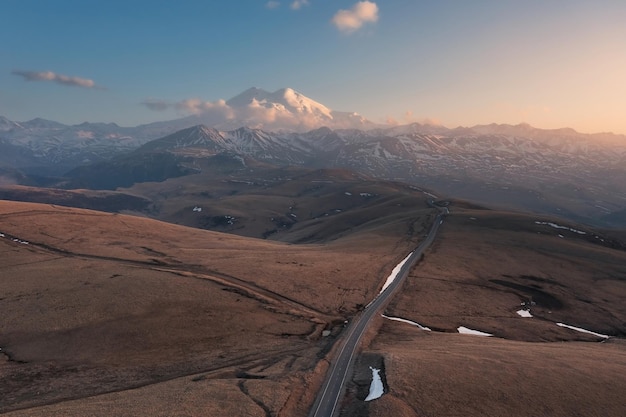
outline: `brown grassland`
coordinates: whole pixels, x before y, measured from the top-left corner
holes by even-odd
[[[455,208],[423,263],[413,270],[404,288],[387,309],[388,315],[406,318],[439,331],[425,332],[404,323],[379,318],[379,331],[368,350],[384,357],[388,394],[370,404],[369,416],[622,416],[626,411],[626,342],[626,252],[606,247],[609,236],[592,237],[536,223],[532,216]],[[614,336],[609,340],[557,326],[556,321]],[[454,333],[460,325],[495,335],[488,338]],[[522,302],[535,302],[531,309],[533,318],[523,318],[516,314]]]
[[[253,239],[180,226],[138,217],[32,203],[0,202],[1,250],[0,343],[2,350],[0,398],[0,413],[23,408],[16,415],[221,415],[265,415],[266,407],[282,415],[304,415],[316,389],[314,373],[332,338],[319,338],[324,328],[338,332],[343,322],[376,292],[381,278],[415,243],[416,237],[406,234],[406,221],[426,224],[432,210],[425,207],[413,218],[383,227],[375,224],[342,239],[322,244],[297,245]]]
[[[397,199],[385,198],[351,212],[326,217],[308,216],[277,236],[281,242],[213,232],[138,217],[40,204],[0,202],[0,306],[3,315],[0,321],[0,412],[12,416],[268,416],[305,417],[327,366],[325,359],[344,322],[374,297],[389,272],[423,236],[435,210],[407,195]],[[587,235],[536,224],[532,216],[491,211],[454,204],[436,240],[385,312],[433,328],[433,333],[379,317],[365,339],[361,367],[372,357],[382,357],[386,394],[376,401],[357,404],[356,386],[349,386],[343,416],[625,416],[626,366],[626,252],[613,247],[618,238],[585,229]],[[254,198],[236,195],[219,203],[250,220]],[[179,209],[162,200],[161,214],[183,222],[195,202],[190,200]],[[241,235],[257,235],[269,226],[252,220],[238,224]],[[560,327],[556,321],[615,336],[607,340]],[[301,211],[332,185],[321,185],[299,202]],[[489,338],[456,334],[460,325],[494,334]],[[532,319],[515,314],[522,302],[532,303]],[[267,219],[273,206],[259,206]],[[324,328],[332,331],[331,337],[320,337]],[[289,199],[279,196],[281,206],[291,204]],[[175,181],[163,189],[175,193]],[[335,206],[317,207],[320,214]]]

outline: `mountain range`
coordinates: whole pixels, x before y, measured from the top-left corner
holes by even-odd
[[[186,118],[134,127],[121,127],[112,123],[86,123],[70,126],[42,119],[16,122],[0,117],[0,169],[6,182],[33,184],[32,176],[65,176],[70,179],[60,184],[66,187],[118,188],[144,181],[161,181],[173,176],[187,175],[195,172],[191,160],[225,152],[280,166],[291,165],[314,168],[343,168],[380,178],[396,180],[437,190],[442,193],[486,204],[558,215],[578,221],[607,226],[626,225],[626,136],[608,133],[583,134],[567,128],[549,130],[532,128],[529,124],[511,125],[494,124],[452,129],[434,125],[377,126],[354,113],[336,112],[288,87],[271,93],[252,87],[235,97]],[[217,106],[224,118],[216,118]]]

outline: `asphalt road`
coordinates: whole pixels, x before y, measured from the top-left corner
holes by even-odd
[[[311,417],[332,417],[339,413],[339,404],[353,364],[353,360],[360,340],[372,318],[379,313],[406,278],[413,265],[420,259],[424,251],[431,245],[448,209],[441,212],[435,219],[425,240],[411,253],[410,257],[401,269],[394,281],[358,315],[352,320],[347,329],[337,357],[332,364],[309,415]]]

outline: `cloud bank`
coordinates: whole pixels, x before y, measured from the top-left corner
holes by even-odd
[[[173,107],[179,111],[185,113],[199,115],[209,115],[218,119],[231,120],[235,118],[235,110],[231,107],[223,100],[219,100],[214,102],[206,101],[196,98],[191,98],[180,101],[174,104]]]
[[[183,114],[192,116],[196,118],[195,123],[200,123],[219,129],[230,130],[243,126],[268,130],[308,131],[323,126],[328,126],[334,128],[360,128],[366,120],[357,114],[334,112],[331,116],[318,112],[311,112],[294,110],[278,103],[272,103],[254,98],[248,103],[241,105],[230,105],[225,100],[207,101],[197,98],[189,98],[176,102],[172,102],[156,99],[147,99],[139,103],[152,111],[161,111],[169,109],[173,109]]]
[[[56,83],[61,85],[88,88],[96,88],[103,89],[97,86],[93,80],[89,79],[72,76],[68,76],[55,73],[51,71],[36,71],[14,70],[11,74],[23,77],[27,81],[47,81]]]
[[[348,34],[354,33],[367,23],[375,23],[378,19],[378,7],[376,3],[367,0],[357,2],[350,10],[339,10],[332,19],[332,23],[341,31]]]

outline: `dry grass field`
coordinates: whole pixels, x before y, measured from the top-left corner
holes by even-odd
[[[408,332],[404,324],[391,322],[384,324],[380,335],[372,347],[383,354],[389,393],[370,403],[369,416],[397,416],[402,417],[443,416],[449,417],[474,416],[564,416],[623,416],[625,411],[624,392],[626,385],[626,345],[622,339],[602,343],[580,342],[534,343],[456,334]]]
[[[316,389],[316,370],[332,339],[319,337],[323,329],[340,330],[343,319],[356,311],[378,290],[386,275],[419,237],[405,233],[408,224],[426,222],[432,210],[424,208],[388,227],[375,224],[328,243],[295,245],[230,235],[159,222],[145,218],[33,203],[0,202],[0,274],[2,319],[0,323],[0,372],[4,377],[0,389],[0,412],[22,415],[266,415],[266,409],[277,415],[305,415]]]
[[[12,416],[115,416],[138,415],[175,416],[306,416],[327,365],[325,357],[344,321],[372,299],[391,270],[422,237],[435,211],[411,194],[393,193],[389,185],[368,185],[378,196],[329,216],[311,216],[266,240],[187,227],[140,217],[32,203],[0,202],[0,307],[3,313],[0,322],[0,412]],[[365,355],[359,360],[359,379],[366,375],[369,358],[383,363],[386,395],[377,400],[352,407],[354,387],[349,389],[344,416],[577,416],[624,416],[623,397],[626,386],[626,252],[620,249],[620,236],[564,224],[560,229],[546,223],[557,221],[454,204],[436,240],[385,312],[432,328],[428,333],[408,324],[378,318],[366,341]],[[322,212],[338,194],[366,192],[358,180],[353,184],[318,183],[312,195],[297,195],[308,180],[280,183],[258,205],[259,210],[270,209],[297,197],[302,210],[309,202]],[[239,234],[254,234],[261,230],[250,216],[252,196],[212,199],[214,206],[237,203],[248,219]],[[555,325],[557,321],[613,336],[608,340]],[[489,338],[457,334],[459,325],[494,334]],[[532,318],[522,318],[516,312],[523,302],[531,304]],[[332,337],[320,337],[323,329],[333,330]],[[178,186],[165,182],[164,193]]]
[[[555,326],[556,321],[614,336],[626,336],[626,251],[612,248],[616,242],[611,237],[599,232],[527,215],[518,215],[481,210],[461,210],[453,208],[453,215],[448,218],[437,241],[430,251],[427,261],[413,272],[402,293],[389,308],[390,314],[408,318],[426,326],[443,331],[455,331],[459,325],[487,332],[503,338],[530,341],[595,340],[583,334]],[[523,302],[533,302],[531,309],[533,319],[525,319],[516,314]],[[537,223],[551,223],[574,230],[557,228]]]
[[[466,210],[452,207],[439,238],[387,309],[386,314],[414,321],[433,330],[428,332],[406,323],[378,318],[379,331],[367,350],[383,356],[387,385],[385,395],[372,403],[358,415],[383,416],[622,416],[626,414],[626,342],[626,251],[610,248],[618,243],[614,238],[586,229],[562,229],[534,222],[549,222],[566,227],[553,220],[481,210]],[[607,339],[557,326],[558,322],[613,336]],[[459,326],[491,333],[494,338],[457,334]],[[532,301],[531,318],[523,318],[516,313],[522,302]]]

